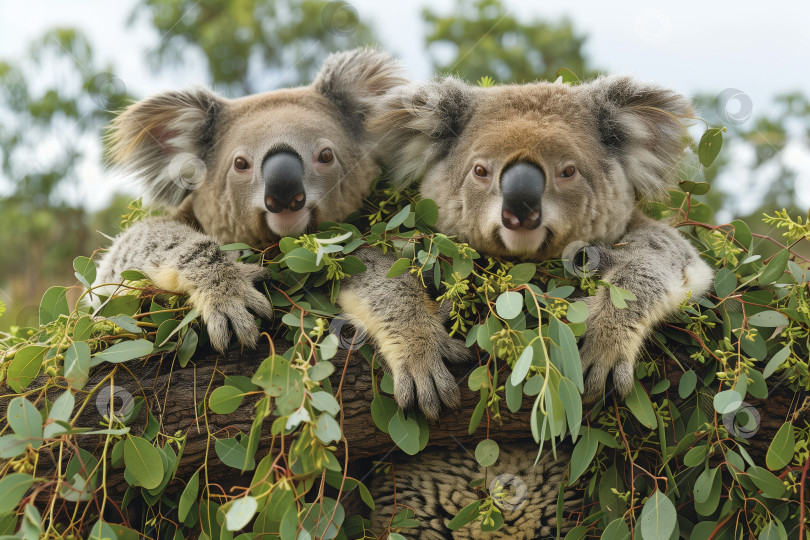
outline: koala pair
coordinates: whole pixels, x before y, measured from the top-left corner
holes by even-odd
[[[121,234],[101,261],[96,283],[113,283],[124,269],[141,269],[162,288],[187,294],[204,319],[214,348],[225,350],[231,328],[243,344],[253,346],[259,338],[252,313],[268,318],[273,313],[268,299],[253,287],[265,274],[259,267],[232,262],[218,249],[221,243],[240,242],[263,248],[285,235],[300,234],[327,220],[339,220],[360,207],[383,163],[400,187],[421,180],[421,194],[436,201],[439,209],[438,229],[489,255],[513,255],[534,261],[557,257],[574,242],[596,243],[587,252],[604,279],[637,295],[628,309],[615,309],[606,290],[586,299],[590,310],[581,354],[586,375],[586,400],[600,396],[611,368],[620,394],[628,393],[632,385],[634,364],[648,331],[676,308],[689,293],[702,294],[710,287],[712,273],[693,248],[676,230],[646,217],[634,206],[638,200],[665,194],[685,142],[681,121],[692,114],[687,100],[674,92],[621,77],[608,77],[578,86],[544,83],[479,88],[449,77],[423,84],[405,84],[399,64],[387,55],[370,49],[331,55],[312,85],[229,100],[202,89],[161,94],[133,105],[114,122],[111,137],[113,158],[126,171],[137,174],[156,200],[179,207],[173,217],[142,220]],[[417,403],[429,418],[436,418],[442,406],[458,404],[458,386],[442,361],[467,359],[469,353],[461,341],[449,339],[437,304],[410,274],[393,279],[384,278],[393,259],[371,249],[359,252],[369,269],[344,283],[339,300],[342,308],[368,329],[393,375],[397,401],[405,408]]]
[[[146,219],[120,234],[100,263],[97,283],[114,283],[126,268],[142,269],[160,287],[186,294],[205,319],[213,346],[225,350],[231,328],[242,343],[252,347],[258,336],[253,314],[268,318],[273,311],[266,297],[253,287],[265,275],[259,267],[233,262],[218,249],[221,243],[240,242],[263,248],[282,236],[304,233],[325,220],[339,220],[358,208],[383,165],[399,187],[421,180],[421,194],[438,202],[438,229],[489,255],[512,255],[532,262],[561,256],[568,246],[588,242],[587,258],[604,279],[635,294],[638,300],[618,311],[604,290],[587,299],[589,314],[581,354],[586,375],[586,399],[593,400],[602,394],[608,373],[613,369],[616,388],[625,395],[632,386],[634,364],[648,331],[676,308],[689,293],[700,295],[710,288],[712,272],[685,238],[668,226],[645,217],[636,207],[637,201],[664,195],[685,145],[682,120],[691,116],[688,102],[676,93],[621,77],[609,77],[573,87],[546,83],[479,88],[449,77],[422,84],[405,84],[396,61],[376,51],[360,50],[331,56],[311,86],[228,100],[204,90],[165,93],[135,104],[113,123],[112,156],[124,169],[139,176],[156,200],[179,207],[172,217]],[[359,251],[368,271],[344,282],[339,299],[342,308],[368,329],[394,378],[396,400],[404,407],[418,405],[430,419],[458,403],[458,386],[442,361],[467,359],[469,353],[462,342],[448,338],[439,306],[412,276],[385,277],[394,259],[371,249]],[[408,463],[408,474],[398,475],[397,502],[420,509],[418,517],[440,532],[445,523],[435,517],[452,511],[455,489],[440,490],[418,485],[419,478],[432,478],[429,457]],[[560,482],[559,464],[546,464],[545,473],[525,474],[531,493]],[[505,530],[527,537],[549,525],[546,514],[531,515],[531,522],[513,528],[521,513],[510,517]],[[531,464],[532,451],[515,449],[514,459]],[[545,497],[532,504],[553,505],[554,498]],[[384,496],[387,486],[378,484],[373,491]],[[475,469],[459,463],[457,473]]]
[[[136,223],[118,236],[100,263],[96,284],[116,283],[123,269],[141,269],[158,287],[189,295],[189,302],[202,314],[213,347],[223,352],[228,346],[231,328],[241,343],[253,347],[259,338],[253,314],[270,319],[273,309],[267,297],[255,289],[254,282],[266,276],[260,266],[236,263],[219,250],[221,244],[239,242],[264,249],[282,236],[306,233],[324,221],[340,221],[361,205],[380,169],[373,153],[375,141],[366,128],[366,119],[385,92],[402,83],[399,64],[385,53],[360,49],[329,56],[311,86],[267,92],[237,99],[224,99],[204,89],[159,94],[134,104],[114,121],[111,131],[111,157],[125,172],[136,175],[156,201],[178,208],[172,217],[151,218]]]

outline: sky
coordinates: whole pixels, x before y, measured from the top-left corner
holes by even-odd
[[[716,94],[734,88],[749,99],[754,113],[768,106],[773,96],[797,89],[810,95],[810,33],[806,27],[810,17],[810,3],[772,0],[766,3],[687,0],[656,5],[648,1],[607,2],[595,0],[564,2],[504,0],[512,15],[529,21],[538,18],[556,20],[566,16],[573,21],[576,30],[588,36],[585,51],[597,68],[612,72],[626,73],[673,88],[689,96],[699,93]],[[186,66],[155,72],[146,61],[146,53],[161,37],[144,25],[127,25],[135,0],[28,0],[24,1],[0,0],[0,58],[19,58],[25,51],[28,43],[53,26],[77,26],[89,36],[99,57],[114,64],[128,91],[139,96],[170,88],[182,88],[204,81],[204,71],[191,60]],[[416,80],[430,77],[430,60],[424,48],[424,31],[420,14],[427,1],[352,0],[353,7],[383,40],[382,44],[400,58]],[[82,169],[83,183],[75,194],[91,208],[103,206],[113,191],[126,188],[100,170],[95,153]],[[803,171],[798,181],[802,205],[810,206],[810,160],[805,153],[794,151]],[[440,13],[451,10],[454,0],[430,0],[429,6]]]

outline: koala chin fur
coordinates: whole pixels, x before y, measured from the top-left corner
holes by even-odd
[[[281,236],[303,234],[323,221],[340,220],[360,207],[380,169],[373,152],[376,139],[366,128],[367,117],[385,92],[402,82],[400,65],[387,54],[366,48],[328,56],[312,85],[272,91],[235,99],[225,99],[204,88],[164,92],[135,103],[114,120],[109,133],[112,160],[122,172],[138,181],[155,202],[176,208],[170,217],[141,220],[120,234],[100,262],[96,284],[119,284],[122,270],[140,270],[162,288],[190,295],[189,302],[202,313],[213,346],[223,352],[228,346],[232,329],[242,344],[253,347],[259,336],[253,316],[272,317],[272,308],[267,297],[256,290],[253,283],[266,277],[261,267],[233,262],[218,248],[221,244],[239,242],[263,249],[278,241]]]

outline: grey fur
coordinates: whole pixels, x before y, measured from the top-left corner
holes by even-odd
[[[361,138],[366,136],[366,118],[374,108],[380,97],[395,86],[404,82],[400,75],[401,68],[390,56],[370,49],[356,49],[348,52],[331,54],[312,84],[313,88],[333,103],[345,118],[345,124],[352,133]]]
[[[236,99],[224,99],[205,89],[162,93],[132,105],[113,122],[110,135],[112,160],[125,172],[135,177],[158,202],[178,206],[170,218],[146,219],[119,235],[99,265],[97,284],[120,282],[121,270],[139,269],[165,289],[190,295],[190,302],[201,311],[214,347],[224,351],[229,341],[229,324],[243,344],[254,347],[259,335],[251,313],[267,318],[273,313],[268,299],[254,289],[253,282],[264,275],[261,269],[226,259],[218,250],[220,244],[239,242],[263,249],[278,241],[281,236],[302,234],[323,221],[339,220],[358,209],[380,171],[374,152],[376,140],[365,128],[365,116],[382,94],[401,82],[399,64],[385,53],[364,49],[330,55],[314,83],[304,87],[278,90]],[[260,162],[270,150],[284,147],[298,153],[303,162],[307,206],[293,215],[272,214],[265,209]],[[317,161],[321,148],[332,148],[335,158],[328,166]],[[239,171],[232,165],[237,156],[248,160],[251,168]]]
[[[665,193],[673,180],[676,165],[686,145],[682,122],[693,114],[686,99],[674,92],[624,77],[606,77],[578,86],[544,83],[479,88],[450,78],[395,88],[383,101],[371,125],[382,134],[383,154],[393,158],[388,164],[395,182],[403,185],[422,175],[421,194],[436,201],[439,208],[438,230],[462,240],[486,255],[519,256],[532,262],[561,257],[566,248],[578,242],[595,244],[601,259],[596,270],[609,282],[633,292],[639,300],[626,309],[615,309],[604,289],[587,301],[591,309],[580,353],[587,373],[585,401],[594,401],[602,394],[608,372],[613,370],[617,390],[625,396],[633,384],[633,368],[649,330],[676,310],[689,294],[703,295],[712,283],[712,272],[693,247],[676,230],[647,218],[635,206],[637,201]],[[545,171],[541,226],[533,231],[510,231],[501,225],[500,172],[518,159],[531,162]],[[415,325],[436,326],[442,322],[437,314],[427,323],[423,306],[399,301],[402,293],[388,295],[389,302],[400,302],[397,318],[385,324],[413,331]],[[425,344],[421,333],[419,350],[431,350],[432,373],[446,369],[438,360],[439,343]],[[363,298],[378,281],[366,274],[352,294]],[[483,163],[491,173],[489,181],[479,181],[471,175],[475,163]],[[396,361],[408,365],[426,360],[403,350]],[[565,179],[559,172],[570,163],[576,166],[577,175]],[[423,409],[431,417],[435,417],[434,399]],[[396,395],[400,403],[410,403],[412,395]],[[392,366],[394,375],[403,368]]]
[[[111,145],[111,152],[121,171],[138,177],[146,195],[159,203],[174,206],[179,205],[191,191],[170,177],[169,166],[171,159],[179,153],[187,153],[204,161],[215,145],[216,123],[226,101],[203,86],[183,91],[167,91],[137,103],[113,120],[107,137]]]
[[[383,154],[394,157],[388,164],[395,182],[402,186],[422,177],[421,194],[436,201],[439,208],[438,228],[486,254],[520,256],[530,262],[575,255],[578,244],[589,244],[587,269],[598,272],[604,280],[634,293],[639,300],[617,310],[605,289],[586,299],[590,310],[580,351],[586,376],[585,401],[595,401],[603,394],[607,376],[612,369],[618,393],[626,396],[634,382],[634,367],[646,335],[690,295],[704,294],[712,284],[712,271],[689,242],[674,229],[644,216],[636,207],[636,201],[663,195],[672,183],[676,164],[684,148],[682,121],[692,115],[687,101],[676,93],[624,77],[608,77],[575,87],[545,83],[487,88],[468,86],[453,78],[394,89],[384,101],[372,123],[383,135]],[[557,496],[567,465],[567,454],[554,464],[547,449],[536,468],[532,468],[536,445],[502,445],[498,462],[484,472],[471,456],[460,451],[420,453],[395,469],[396,485],[388,478],[374,480],[370,489],[378,507],[371,517],[377,533],[388,526],[391,513],[410,506],[422,523],[416,537],[435,539],[488,538],[553,538]],[[528,485],[528,506],[505,514],[508,523],[496,533],[480,533],[477,523],[452,533],[446,523],[476,496],[467,487],[469,480],[501,472],[516,476]],[[518,159],[534,163],[546,173],[541,226],[519,238],[509,236],[500,223],[500,171]],[[438,308],[407,308],[417,302],[408,301],[387,309],[398,317],[387,325],[407,328],[439,325]],[[356,296],[365,296],[383,280],[366,276],[354,283]],[[480,161],[493,173],[489,183],[477,181],[470,171]],[[557,179],[561,166],[572,162],[579,171],[572,181]],[[576,490],[565,488],[563,511],[569,511],[576,502]],[[439,344],[420,334],[420,350],[439,350]],[[393,303],[411,295],[398,290],[377,303]],[[406,349],[397,363],[425,362],[421,356],[406,357]],[[419,405],[435,417],[434,399],[426,406]],[[432,373],[446,370],[434,357]],[[418,96],[439,96],[426,103]],[[406,403],[413,395],[397,396]]]
[[[444,326],[445,314],[439,312],[437,303],[431,299],[417,279],[409,273],[391,279],[384,277],[396,259],[392,254],[384,255],[377,249],[363,249],[356,253],[366,265],[367,271],[343,281],[338,301],[342,308],[354,321],[356,325],[364,327],[374,340],[385,363],[393,375],[396,400],[402,408],[407,409],[418,404],[429,419],[437,418],[442,406],[457,408],[459,404],[459,391],[456,381],[444,364],[442,359],[457,362],[469,360],[472,354],[464,343],[450,338]]]

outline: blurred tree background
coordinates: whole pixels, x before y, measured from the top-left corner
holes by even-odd
[[[31,44],[26,56],[13,62],[0,57],[0,305],[0,330],[36,322],[37,301],[48,286],[72,282],[71,259],[80,254],[88,254],[107,243],[100,232],[114,237],[130,198],[115,196],[106,210],[87,212],[81,199],[82,163],[89,159],[101,160],[103,132],[112,115],[138,96],[129,96],[115,73],[115,66],[100,65],[88,40],[75,28],[54,29]],[[147,24],[162,38],[147,57],[154,69],[165,70],[192,60],[200,61],[208,73],[207,83],[228,95],[236,96],[309,81],[328,52],[373,43],[386,46],[348,3],[315,0],[141,0],[130,15],[130,25]],[[779,95],[760,117],[752,117],[750,100],[745,94],[726,91],[699,98],[698,113],[712,126],[726,126],[725,149],[709,170],[701,171],[699,180],[713,182],[713,189],[704,199],[727,219],[731,216],[745,219],[756,233],[773,233],[760,222],[762,212],[786,208],[793,217],[807,212],[796,207],[795,179],[798,172],[786,157],[792,151],[807,152],[810,129],[810,103],[805,95]],[[578,32],[570,20],[528,20],[509,13],[500,0],[457,0],[450,12],[424,8],[425,48],[436,72],[454,73],[474,82],[487,75],[500,82],[526,82],[538,79],[554,79],[558,68],[567,67],[582,77],[593,77],[598,71],[582,50],[588,36]],[[751,211],[751,196],[758,204]]]

